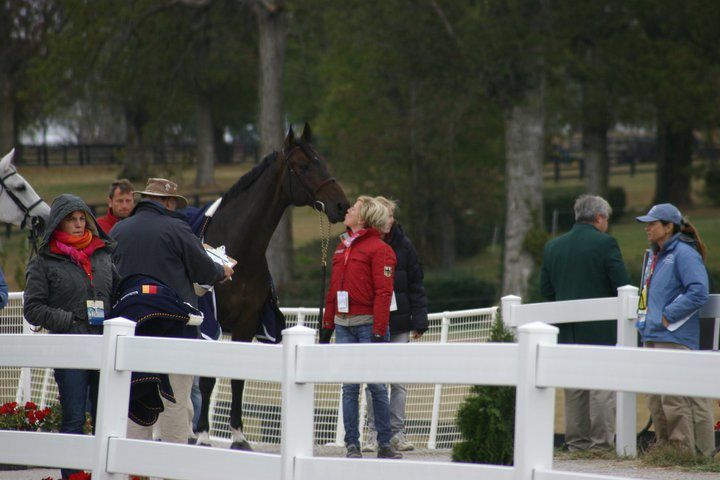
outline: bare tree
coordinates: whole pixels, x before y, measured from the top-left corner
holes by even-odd
[[[544,81],[534,88],[527,89],[524,100],[506,109],[505,118],[506,177],[506,214],[504,256],[503,263],[504,269],[502,295],[512,294],[527,297],[528,281],[533,271],[535,261],[525,248],[526,238],[533,228],[540,228],[542,216],[542,163],[545,131],[544,90]]]
[[[260,151],[264,155],[281,145],[284,131],[284,79],[286,35],[284,1],[258,1],[255,6],[258,20],[259,34],[259,57],[260,61],[259,106]],[[291,209],[288,209],[283,216],[271,240],[266,254],[271,274],[277,287],[281,288],[291,280],[293,269],[293,251]]]

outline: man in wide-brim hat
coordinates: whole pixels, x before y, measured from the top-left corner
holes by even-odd
[[[149,178],[144,191],[133,191],[134,194],[140,194],[142,198],[148,198],[164,204],[168,209],[173,210],[185,208],[188,204],[188,200],[177,193],[178,185],[170,180],[159,178]],[[173,208],[168,205],[174,203]]]
[[[177,193],[177,185],[170,180],[150,177],[144,190],[135,192],[142,197],[129,217],[113,227],[110,234],[118,242],[113,258],[120,276],[126,278],[136,275],[153,278],[176,293],[185,302],[197,308],[198,302],[192,284],[212,285],[229,278],[233,272],[232,268],[216,264],[206,253],[200,241],[192,232],[187,221],[175,210],[187,206],[187,199]],[[193,376],[170,374],[169,377],[176,403],[163,399],[164,409],[159,418],[160,436],[163,441],[171,443],[186,443],[191,433],[188,413]],[[128,426],[128,438],[152,440],[152,428],[129,421]],[[198,332],[185,328],[192,338],[198,338]]]

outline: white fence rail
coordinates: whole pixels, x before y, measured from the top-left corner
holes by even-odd
[[[682,370],[688,378],[691,371],[693,378],[717,378],[717,369],[714,373],[707,367],[718,363],[706,363],[708,359],[720,357],[714,353],[699,353],[694,357],[677,357],[684,360],[679,363],[657,363],[664,359],[676,358],[665,351],[638,351],[635,324],[637,315],[638,289],[630,285],[619,288],[617,297],[529,304],[522,304],[519,296],[507,296],[502,298],[502,312],[504,321],[510,326],[517,327],[538,321],[554,324],[603,320],[617,320],[617,345],[624,348],[615,348],[609,354],[607,348],[563,345],[549,350],[539,349],[545,364],[554,366],[538,377],[542,384],[555,387],[617,391],[616,428],[616,450],[619,455],[636,456],[637,392],[654,393],[665,393],[716,398],[717,389],[697,384],[694,379],[683,378]],[[713,294],[700,312],[700,318],[714,318],[713,350],[718,350],[718,333],[720,329],[720,295]],[[663,365],[661,372],[670,374],[666,379],[656,378],[648,373],[652,370],[660,370],[657,365]],[[602,375],[587,375],[600,365]],[[569,358],[573,358],[572,365],[567,364]],[[632,377],[632,385],[627,384]]]
[[[449,448],[461,439],[455,422],[457,410],[469,392],[469,384],[407,384],[407,415],[406,422],[408,438],[417,445],[430,448]],[[280,444],[280,410],[281,386],[278,379],[267,376],[263,379],[251,378],[246,384],[243,402],[244,432],[251,442]],[[431,343],[484,342],[488,340],[497,307],[429,314],[429,331],[420,340],[411,342],[425,344]],[[57,390],[51,368],[23,368],[11,367],[0,367],[0,401],[34,401],[43,407],[57,402]],[[343,436],[342,423],[338,421],[341,401],[339,384],[321,384],[315,390],[316,415],[315,441],[319,444],[341,444]],[[231,391],[229,378],[220,375],[210,403],[210,438],[216,442],[230,444],[229,418],[230,414]],[[22,292],[11,292],[7,308],[0,310],[0,333],[32,333],[30,327],[22,318]],[[297,324],[318,328],[318,308],[281,308],[287,318],[289,327]],[[226,357],[213,359],[214,365],[231,364],[240,360]],[[365,424],[365,397],[361,396],[361,425]]]
[[[693,396],[720,397],[720,383],[706,381],[720,370],[720,354],[623,348],[556,345],[558,328],[536,322],[519,327],[518,344],[398,345],[315,345],[315,331],[300,325],[285,331],[283,345],[224,344],[192,341],[133,337],[134,323],[121,319],[106,320],[103,337],[83,336],[0,335],[0,366],[54,367],[58,365],[100,369],[100,384],[96,433],[93,437],[29,432],[0,432],[0,463],[24,464],[91,469],[94,480],[117,479],[125,473],[188,480],[199,478],[233,479],[240,475],[255,479],[309,480],[385,478],[431,480],[439,478],[504,480],[609,479],[601,475],[568,473],[553,470],[553,436],[555,388],[609,388],[627,392],[681,393]],[[396,381],[441,384],[517,385],[514,467],[388,460],[364,460],[313,457],[314,384],[341,381],[384,383]],[[141,367],[145,371],[199,375],[221,375],[233,378],[277,378],[282,382],[281,455],[266,454],[125,439],[130,370]],[[229,357],[246,360],[217,364],[215,360]],[[84,349],[86,356],[77,355],[78,348]],[[603,370],[596,368],[601,357]],[[657,365],[673,366],[658,370]]]

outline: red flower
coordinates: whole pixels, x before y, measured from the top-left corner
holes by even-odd
[[[35,410],[37,409],[37,405],[35,403],[28,401],[27,403],[26,401],[25,408],[27,410]]]
[[[69,476],[69,480],[90,480],[91,478],[91,474],[87,472],[82,471],[77,473],[72,474]]]
[[[719,421],[715,424],[714,429],[716,431],[720,431],[720,421]]]

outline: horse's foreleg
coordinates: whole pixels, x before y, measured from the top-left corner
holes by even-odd
[[[216,382],[216,378],[201,377],[199,381],[199,387],[202,399],[200,416],[198,421],[197,430],[198,436],[197,445],[210,446],[209,433],[209,409],[211,396]]]
[[[231,384],[232,398],[230,416],[230,424],[232,436],[232,441],[231,448],[241,450],[252,450],[242,430],[243,429],[242,416],[242,404],[244,385],[244,380],[231,380]]]

